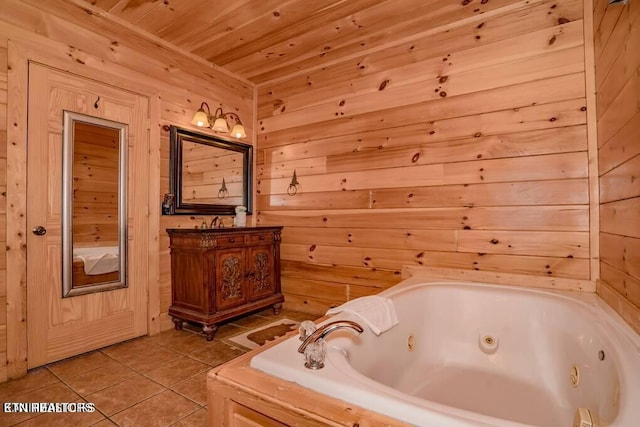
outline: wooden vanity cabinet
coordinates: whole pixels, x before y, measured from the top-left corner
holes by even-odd
[[[168,313],[172,318],[176,329],[181,330],[184,321],[194,322],[202,325],[207,340],[212,340],[219,322],[272,305],[275,314],[279,314],[284,298],[281,293],[280,274],[280,235],[282,227],[244,227],[242,228],[196,229],[167,229],[170,239],[171,263],[172,301]]]

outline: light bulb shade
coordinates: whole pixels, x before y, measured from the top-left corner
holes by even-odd
[[[215,132],[226,133],[230,132],[229,131],[228,125],[226,119],[223,117],[217,117],[212,128]]]
[[[208,126],[209,124],[209,120],[207,115],[203,109],[199,109],[194,116],[190,124],[200,127]]]
[[[247,136],[244,128],[242,124],[238,123],[236,123],[233,127],[231,131],[231,135],[234,137],[239,139],[244,138]]]

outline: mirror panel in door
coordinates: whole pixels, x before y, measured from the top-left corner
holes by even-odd
[[[62,232],[63,254],[63,296],[66,297],[119,288],[127,287],[126,274],[127,211],[126,207],[127,155],[127,125],[91,116],[65,111],[63,133],[63,228]]]

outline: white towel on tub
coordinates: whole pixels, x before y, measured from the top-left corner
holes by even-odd
[[[359,318],[371,329],[374,334],[379,335],[398,324],[398,320],[394,305],[390,299],[375,295],[359,298],[349,301],[337,307],[329,309],[326,314],[330,315],[342,312],[354,314]]]
[[[84,264],[84,270],[86,275],[98,275],[118,271],[120,263],[119,260],[118,247],[98,247],[74,248],[74,259],[80,259]]]

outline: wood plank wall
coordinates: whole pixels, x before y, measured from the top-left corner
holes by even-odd
[[[636,331],[640,334],[640,2],[631,0],[627,5],[609,5],[607,0],[596,0],[594,7],[594,38],[596,69],[598,144],[600,187],[600,211],[601,279],[598,283],[597,293],[621,315]]]
[[[169,124],[191,129],[189,122],[202,101],[216,106],[221,104],[226,111],[234,111],[242,117],[249,138],[242,142],[252,144],[254,101],[254,87],[250,82],[234,77],[188,54],[169,49],[160,41],[150,40],[106,19],[97,12],[88,15],[84,10],[73,5],[54,1],[35,2],[34,6],[18,0],[4,0],[0,13],[0,382],[7,379],[6,334],[7,322],[22,322],[22,319],[8,319],[6,313],[6,235],[5,231],[6,213],[6,179],[7,111],[12,101],[7,106],[7,81],[8,41],[31,43],[41,49],[49,49],[49,55],[59,61],[69,61],[65,68],[110,73],[120,80],[132,81],[131,87],[157,91],[159,110],[153,113],[161,119],[151,125],[151,163],[156,167],[155,174],[148,178],[148,185],[157,192],[157,205],[153,207],[149,220],[159,228],[153,250],[158,263],[150,266],[150,294],[159,294],[159,301],[150,301],[150,312],[159,314],[154,320],[157,329],[171,329],[172,324],[167,314],[170,298],[170,282],[168,238],[164,230],[169,227],[192,227],[200,224],[204,218],[189,216],[158,217],[162,195],[169,190]],[[17,232],[8,223],[7,233]]]
[[[7,345],[6,336],[7,327],[6,304],[6,246],[7,241],[6,236],[7,229],[6,202],[6,193],[7,189],[6,185],[7,133],[7,102],[8,97],[7,88],[7,67],[8,63],[7,48],[7,41],[0,36],[0,382],[4,381],[7,377],[6,356]]]
[[[440,17],[441,31],[410,35],[401,44],[385,45],[349,59],[297,71],[286,77],[258,85],[257,215],[259,225],[282,225],[283,288],[287,307],[316,314],[352,298],[376,292],[399,281],[402,265],[418,265],[590,280],[589,200],[582,0],[536,1],[517,9],[461,20],[466,2]],[[287,190],[294,170],[300,183],[298,194],[289,197]]]

